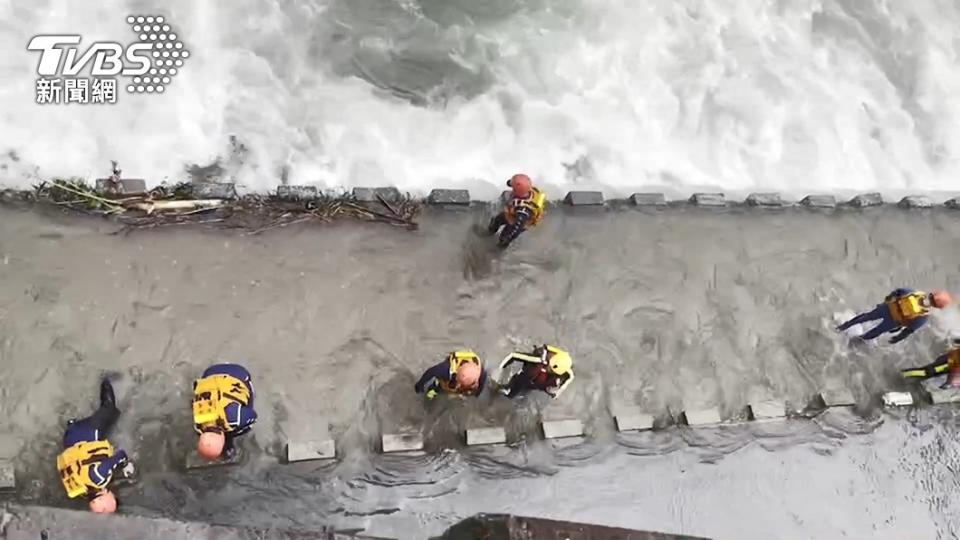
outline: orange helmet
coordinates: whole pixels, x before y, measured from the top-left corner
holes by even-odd
[[[208,431],[202,433],[199,438],[197,449],[199,455],[205,459],[211,461],[217,460],[223,452],[225,444],[225,434],[214,431]]]
[[[102,513],[107,514],[116,512],[117,506],[117,501],[113,493],[108,490],[104,490],[100,492],[90,501],[89,506],[90,510],[95,513]]]
[[[532,180],[526,174],[515,174],[507,183],[507,185],[512,188],[512,192],[513,196],[523,198],[528,196],[532,188]]]
[[[481,373],[481,367],[477,364],[473,362],[465,362],[458,367],[456,374],[456,379],[459,388],[472,388],[476,387],[479,381]]]
[[[952,303],[952,298],[949,292],[942,290],[936,290],[931,293],[932,304],[936,307],[941,309],[946,307]]]

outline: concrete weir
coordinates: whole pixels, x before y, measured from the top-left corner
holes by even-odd
[[[682,422],[688,426],[693,427],[703,427],[715,425],[722,423],[722,419],[719,410],[715,408],[709,408],[694,410],[686,410],[681,413]]]
[[[831,387],[820,392],[819,397],[825,406],[829,408],[836,407],[849,407],[856,404],[856,400],[851,390],[845,387]]]
[[[698,207],[715,207],[740,206],[756,208],[777,208],[791,206],[778,192],[760,192],[750,193],[741,201],[732,201],[722,192],[696,192],[684,201],[668,201],[663,192],[637,192],[624,199],[608,199],[599,191],[585,191],[573,190],[565,193],[560,202],[570,207],[597,207],[623,204],[640,207],[647,206],[672,206],[679,202]],[[813,208],[835,208],[839,206],[850,208],[868,208],[888,205],[879,192],[860,193],[838,205],[835,195],[823,194],[811,194],[803,197],[799,202],[799,206]],[[471,205],[474,201],[468,189],[437,188],[431,190],[422,200],[428,205],[440,207],[457,208]],[[234,183],[200,181],[189,185],[192,196],[199,199],[238,199]],[[403,197],[398,188],[391,186],[377,187],[355,187],[351,193],[352,199],[358,202],[373,203],[382,199],[388,202],[398,201]],[[893,205],[905,209],[927,209],[939,206],[950,209],[960,209],[960,197],[956,197],[937,204],[928,195],[907,195]],[[319,187],[311,185],[281,185],[273,195],[279,200],[299,201],[314,199],[320,196]],[[147,189],[143,179],[119,179],[116,185],[126,193],[139,193]],[[96,192],[106,194],[115,191],[114,184],[110,179],[101,178],[96,181]],[[505,190],[498,199],[502,202],[510,199],[510,190]]]
[[[929,391],[932,403],[937,405],[941,404],[960,403],[960,389],[949,388],[947,389],[937,389]]]
[[[766,421],[781,419],[786,418],[786,405],[783,401],[777,400],[762,400],[748,404],[751,420]]]
[[[639,407],[622,407],[616,412],[614,417],[618,432],[640,431],[653,430],[655,423],[655,416],[645,413]]]
[[[622,522],[643,525],[629,507],[641,507],[658,525],[737,538],[736,521],[763,514],[748,539],[785,536],[848,537],[879,523],[882,538],[938,537],[929,529],[953,514],[951,508],[930,509],[927,497],[951,492],[919,455],[951,430],[940,428],[960,399],[955,391],[912,391],[912,403],[883,382],[903,363],[902,348],[847,348],[845,338],[824,324],[836,307],[816,300],[815,292],[832,291],[853,309],[871,304],[894,283],[918,287],[951,286],[960,252],[933,249],[938,239],[960,237],[960,215],[940,204],[918,212],[892,201],[863,210],[849,204],[765,209],[725,195],[727,209],[703,210],[683,197],[658,195],[573,209],[558,191],[545,220],[503,252],[473,230],[497,210],[489,205],[436,205],[419,214],[416,234],[370,222],[307,223],[253,237],[214,227],[132,231],[129,237],[105,234],[112,222],[1,208],[0,305],[13,309],[0,323],[5,383],[8,433],[21,445],[15,455],[17,497],[63,497],[50,468],[64,415],[88,411],[102,370],[121,370],[117,391],[123,413],[116,441],[137,458],[139,484],[122,495],[123,510],[266,523],[272,517],[312,525],[334,514],[344,528],[373,522],[392,532],[415,522],[437,534],[436,515],[460,518],[477,499],[496,502],[507,476],[536,512],[559,511],[550,493],[576,493],[579,484],[617,484],[606,512]],[[539,340],[555,340],[573,352],[578,379],[553,403],[538,394],[521,403],[492,395],[426,408],[412,381],[441,354],[460,346],[475,346],[487,360]],[[244,363],[256,380],[259,421],[250,439],[238,442],[248,454],[236,468],[183,473],[184,441],[192,438],[184,411],[191,377],[217,358]],[[886,390],[887,407],[916,407],[908,416],[889,408],[886,422],[865,422]],[[670,505],[678,492],[703,526],[691,530]],[[691,474],[675,475],[677,455],[706,453],[715,464],[688,463]],[[756,444],[727,455],[744,438],[779,436],[772,453]],[[734,426],[749,405],[749,422],[792,417],[771,429]],[[854,485],[869,513],[844,505],[837,492]],[[826,515],[816,531],[779,530],[795,513],[808,525]],[[880,491],[864,463],[898,479]],[[658,489],[642,491],[620,480],[639,473]],[[904,345],[926,348],[934,336],[927,327]],[[391,457],[429,448],[442,454],[429,459]],[[570,429],[540,420],[552,414],[574,420]],[[896,511],[899,526],[874,513],[879,506]],[[326,436],[315,431],[322,416],[332,426]],[[183,500],[209,502],[204,508],[177,506]],[[897,461],[908,444],[909,472]],[[520,321],[504,308],[525,305]],[[823,454],[799,447],[808,444],[829,446]],[[381,197],[357,191],[378,209]],[[16,409],[30,395],[50,396]],[[688,427],[676,428],[683,403]],[[514,434],[539,441],[514,445]],[[820,437],[837,429],[850,437]],[[230,495],[222,503],[213,500],[219,490]],[[530,450],[541,460],[528,469]],[[711,513],[729,495],[729,506]]]
[[[366,187],[357,187],[352,190],[352,195],[355,200],[359,202],[377,202],[381,199],[388,202],[394,202],[398,201],[402,198],[401,193],[396,187],[378,187],[374,188]]]
[[[433,189],[427,197],[427,203],[433,205],[463,206],[471,204],[470,191],[463,189]]]
[[[336,458],[336,446],[334,440],[328,438],[326,439],[299,441],[289,441],[287,444],[287,462],[291,463],[304,461],[321,460],[330,460]]]
[[[813,208],[835,208],[837,205],[836,198],[832,195],[810,195],[803,198],[799,203],[803,206]]]
[[[506,443],[506,433],[504,427],[485,427],[481,428],[475,428],[467,429],[465,433],[466,444],[469,446],[502,444]]]
[[[914,405],[915,401],[911,392],[902,392],[892,391],[890,392],[885,392],[881,397],[883,404],[888,407],[905,407]]]
[[[583,424],[581,420],[577,419],[563,419],[559,420],[542,421],[541,426],[545,439],[554,439],[575,437],[579,437],[583,436]]]
[[[388,454],[411,453],[422,453],[424,446],[423,436],[419,433],[409,432],[402,432],[400,433],[391,433],[383,434],[381,438],[381,448],[383,453]]]
[[[604,203],[604,197],[602,193],[598,191],[572,191],[567,193],[564,202],[571,206],[602,206]]]
[[[662,193],[634,193],[629,198],[630,203],[636,206],[667,206],[668,204],[665,195]]]

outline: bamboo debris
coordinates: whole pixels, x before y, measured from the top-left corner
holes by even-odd
[[[329,197],[294,202],[256,195],[245,196],[235,200],[197,200],[192,198],[190,184],[162,185],[140,195],[117,193],[113,195],[99,194],[81,179],[56,179],[34,186],[33,192],[0,191],[0,201],[47,205],[68,211],[107,217],[125,225],[124,230],[193,224],[203,226],[247,230],[247,234],[254,235],[271,230],[312,222],[328,223],[345,219],[382,223],[414,230],[419,227],[415,220],[422,210],[422,203],[408,196],[391,204],[378,195],[378,202],[360,202],[348,197],[337,198]],[[119,175],[115,167],[114,176]]]
[[[135,208],[144,211],[148,216],[159,210],[201,210],[218,207],[223,205],[224,201],[220,200],[163,200],[161,201],[155,201],[133,202],[128,204],[127,208]]]

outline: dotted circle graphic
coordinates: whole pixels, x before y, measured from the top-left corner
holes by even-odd
[[[131,93],[161,93],[165,91],[167,85],[171,84],[174,76],[178,74],[178,68],[184,65],[184,59],[188,58],[190,54],[176,32],[172,24],[168,23],[162,15],[130,15],[126,17],[126,21],[141,43],[150,46],[149,53],[153,60],[151,64],[142,75],[131,78],[132,84],[126,86],[127,91]]]

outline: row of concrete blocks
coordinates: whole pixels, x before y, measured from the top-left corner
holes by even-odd
[[[286,448],[286,462],[291,463],[310,461],[334,461],[337,456],[335,440],[326,433],[309,440],[288,440]],[[424,442],[422,434],[402,432],[398,433],[386,433],[381,436],[381,451],[385,454],[416,455],[423,454]],[[614,419],[618,432],[641,432],[655,429],[656,417],[636,407],[624,407],[616,410]],[[541,427],[544,438],[549,440],[584,436],[584,427],[581,418],[541,421]],[[747,405],[748,421],[770,421],[786,419],[788,415],[786,402],[777,400],[761,400]],[[505,445],[508,441],[505,429],[499,426],[466,429],[465,441],[468,446]],[[717,408],[708,408],[701,410],[687,410],[680,413],[676,419],[676,423],[692,427],[709,427],[725,424]],[[850,407],[856,403],[853,393],[845,388],[824,390],[818,396],[819,406],[826,408]],[[911,392],[886,392],[881,398],[886,407],[903,407],[918,404]],[[186,469],[199,469],[239,463],[240,455],[230,460],[208,462],[198,458],[194,452],[189,452],[186,462]],[[16,485],[13,463],[9,460],[0,460],[0,490],[14,490]],[[926,398],[933,404],[960,403],[960,390],[931,390]]]
[[[724,207],[732,205],[744,205],[754,207],[786,207],[794,205],[783,200],[779,193],[752,193],[742,203],[728,201],[724,193],[695,193],[685,202],[698,207]],[[800,200],[799,205],[816,208],[834,208],[840,206],[859,208],[878,206],[886,204],[880,193],[863,193],[845,202],[838,202],[834,195],[810,195]],[[433,189],[426,198],[427,204],[445,206],[457,206],[470,205],[473,201],[468,189]],[[192,183],[192,196],[198,199],[234,199],[238,196],[233,183]],[[359,187],[352,190],[352,197],[359,202],[377,202],[380,198],[390,203],[402,198],[400,191],[394,187],[369,188]],[[292,201],[313,200],[321,194],[315,186],[279,186],[275,194],[278,199]],[[600,191],[569,191],[562,201],[571,206],[602,206],[608,202]],[[664,193],[635,193],[623,202],[637,206],[665,206],[669,204]],[[922,195],[913,195],[902,198],[896,205],[905,208],[930,208],[936,205],[929,197]],[[142,179],[125,179],[120,182],[125,193],[137,193],[145,191],[146,185]],[[960,196],[944,202],[944,207],[960,210]],[[111,186],[108,179],[100,179],[97,183],[97,190],[106,191]]]
[[[304,441],[287,441],[287,463],[307,461],[336,459],[336,445],[334,439],[327,437]],[[382,434],[380,448],[383,454],[422,455],[424,451],[424,439],[420,433],[401,432]],[[623,407],[616,410],[614,419],[618,432],[638,432],[656,429],[656,416],[635,407]],[[760,400],[747,404],[747,422],[759,421],[764,422],[787,419],[788,413],[786,402],[777,400]],[[541,428],[545,440],[584,437],[584,427],[581,419],[570,418],[541,421]],[[469,428],[464,433],[467,446],[503,445],[508,443],[504,426]],[[696,428],[721,425],[725,423],[718,409],[714,407],[701,410],[687,410],[680,413],[674,420],[678,424]],[[857,404],[853,393],[846,387],[821,391],[817,396],[815,406],[823,409],[849,407]],[[917,403],[911,392],[887,392],[882,395],[883,404],[889,407],[911,406]],[[960,403],[960,390],[935,390],[929,392],[928,399],[932,404]],[[209,463],[200,460],[191,454],[186,467],[193,469],[232,463],[228,462]]]

